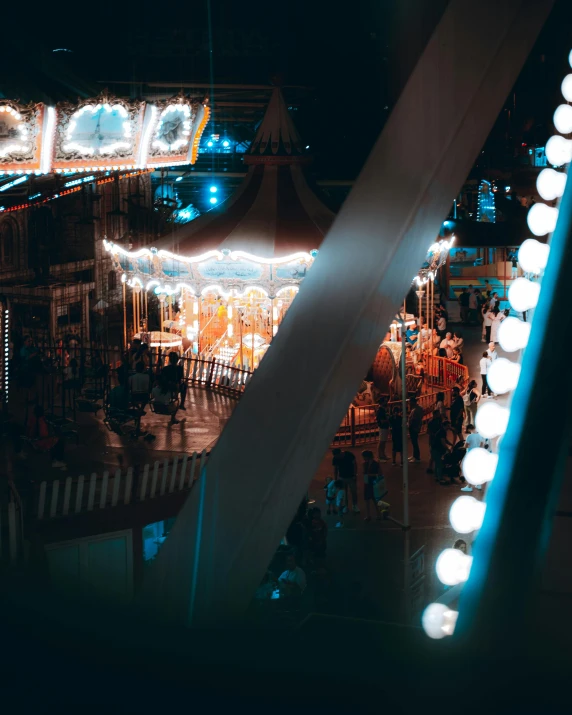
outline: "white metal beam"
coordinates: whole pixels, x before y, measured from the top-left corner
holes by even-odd
[[[219,440],[197,487],[192,491],[150,573],[146,592],[160,615],[180,622],[204,625],[232,619],[245,609],[315,472],[412,279],[439,230],[440,224],[487,136],[552,5],[552,0],[481,0],[478,10],[481,18],[491,18],[491,22],[471,22],[467,0],[452,0],[424,51],[352,191],[323,244],[317,258],[278,333]],[[344,111],[362,111],[358,97]]]

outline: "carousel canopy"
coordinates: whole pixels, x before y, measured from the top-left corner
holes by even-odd
[[[308,252],[319,247],[334,218],[334,214],[321,201],[307,183],[302,167],[311,159],[306,153],[286,107],[281,91],[277,86],[273,93],[264,117],[244,161],[249,167],[244,182],[234,195],[177,233],[175,246],[172,238],[159,242],[157,248],[166,249],[180,255],[193,256],[213,249],[245,252],[263,258],[282,258],[298,252]]]

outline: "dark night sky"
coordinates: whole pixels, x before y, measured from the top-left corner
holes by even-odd
[[[325,174],[355,175],[383,125],[388,112],[431,27],[446,4],[445,0],[356,0],[342,6],[320,0],[250,0],[244,4],[232,0],[211,0],[212,20],[213,71],[215,83],[265,83],[278,74],[284,83],[313,87],[295,119],[304,136],[318,154]],[[38,7],[33,26],[26,29],[25,40],[16,34],[10,41],[24,49],[31,64],[40,62],[42,54],[53,59],[52,49],[62,46],[74,52],[56,57],[83,78],[99,81],[126,80],[210,81],[207,0],[171,0],[165,4],[154,0],[129,0],[121,2],[107,0],[86,4],[62,0],[56,5]],[[567,55],[572,43],[572,1],[556,0],[556,7],[517,83],[516,110],[513,114],[512,135],[516,139],[544,142],[549,131],[550,116],[560,100],[558,86],[567,69]],[[507,125],[504,112],[490,136],[489,146],[500,151],[504,145]],[[4,47],[3,73],[17,55]],[[466,21],[483,21],[476,2],[469,4],[475,15]]]

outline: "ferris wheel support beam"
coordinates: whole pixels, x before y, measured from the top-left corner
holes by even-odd
[[[466,0],[452,0],[438,23],[351,192],[321,248],[314,265],[219,440],[150,571],[143,597],[160,618],[167,616],[180,623],[205,626],[233,621],[245,611],[325,453],[386,331],[440,227],[442,221],[488,135],[553,4],[552,0],[481,0],[480,16],[494,18],[494,22],[468,23]]]

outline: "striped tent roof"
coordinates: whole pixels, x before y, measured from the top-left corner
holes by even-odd
[[[280,88],[275,88],[264,117],[244,161],[248,166],[248,172],[242,184],[234,194],[215,208],[181,229],[176,235],[177,244],[173,246],[171,238],[158,243],[158,248],[167,248],[183,255],[196,255],[211,249],[241,250],[265,258],[280,258],[298,251],[310,251],[319,247],[334,218],[334,213],[324,205],[307,183],[303,167],[310,159],[304,153],[300,138],[289,115]]]

